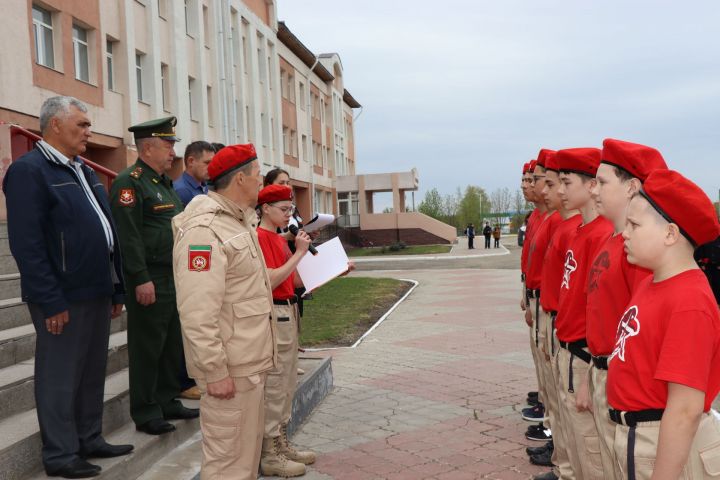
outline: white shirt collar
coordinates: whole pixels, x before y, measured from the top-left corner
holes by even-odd
[[[43,140],[40,140],[39,143],[53,154],[59,161],[65,165],[70,166],[74,166],[75,162],[67,157],[62,153],[51,145]]]

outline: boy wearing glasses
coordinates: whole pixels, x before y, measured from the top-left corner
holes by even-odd
[[[315,463],[315,453],[310,451],[297,451],[289,444],[287,436],[287,425],[290,420],[293,398],[297,382],[298,308],[295,288],[303,285],[295,273],[296,267],[307,251],[311,241],[310,236],[301,229],[295,237],[295,254],[291,253],[286,239],[277,233],[278,229],[285,229],[294,211],[292,188],[285,185],[268,185],[258,194],[258,204],[261,220],[257,230],[258,240],[266,263],[271,284],[277,335],[278,361],[275,369],[268,373],[265,389],[265,428],[260,465],[262,474],[268,476],[294,477],[305,474],[305,465]]]

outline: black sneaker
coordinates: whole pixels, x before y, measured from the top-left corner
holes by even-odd
[[[526,400],[526,404],[532,406],[536,406],[540,403],[538,397],[527,397]]]
[[[552,467],[553,465],[551,459],[552,455],[552,451],[547,451],[539,455],[534,455],[530,456],[530,462],[535,465]]]
[[[527,447],[526,452],[529,456],[541,454],[548,450],[552,452],[554,449],[554,445],[551,439],[545,445],[538,447]]]
[[[533,480],[559,480],[559,478],[555,473],[555,472],[551,470],[551,471],[541,474],[538,475],[533,477]]]
[[[530,391],[528,392],[527,393],[527,397],[535,397],[537,398],[539,394],[537,391]]]
[[[544,412],[545,412],[543,404],[539,402],[539,404],[533,407],[526,408],[522,410],[522,418],[527,421],[536,422],[542,422],[548,419],[546,418]]]
[[[526,432],[525,436],[528,440],[537,441],[541,441],[546,442],[552,440],[552,436],[549,430],[544,429],[542,430],[534,430]]]

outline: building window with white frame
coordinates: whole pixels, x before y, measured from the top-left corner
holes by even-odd
[[[114,58],[115,46],[117,42],[113,41],[109,36],[106,40],[106,50],[105,55],[106,59],[107,81],[107,86],[108,90],[115,91],[115,71]]]
[[[283,142],[283,151],[285,155],[290,155],[290,140],[289,131],[288,127],[283,126],[282,130]]]
[[[164,111],[170,112],[171,108],[170,103],[169,78],[169,68],[167,64],[161,63],[160,73],[161,75],[161,84],[162,106]]]
[[[299,101],[301,110],[305,111],[306,109],[306,98],[305,85],[303,82],[299,82]]]
[[[214,126],[215,120],[215,114],[214,101],[213,94],[211,86],[206,86],[207,103],[208,115],[208,124],[210,127]]]
[[[32,10],[34,37],[35,43],[36,63],[51,68],[55,68],[54,55],[52,14],[48,11],[33,4]]]
[[[144,76],[143,70],[145,58],[145,54],[136,51],[135,60],[136,71],[136,75],[137,97],[138,101],[145,102],[144,81]]]
[[[305,162],[309,162],[308,153],[307,136],[302,134],[301,139],[302,157]]]
[[[74,56],[75,78],[84,82],[89,83],[90,81],[90,69],[89,62],[90,60],[88,40],[89,37],[88,30],[74,24],[72,30],[73,34],[72,36]]]
[[[164,20],[166,20],[168,16],[168,7],[167,3],[171,0],[158,0],[158,16]]]
[[[190,116],[191,120],[196,121],[195,112],[196,108],[195,93],[195,79],[191,77],[188,77],[188,94],[189,108]]]
[[[288,99],[290,102],[295,103],[296,99],[295,92],[295,79],[294,75],[290,74],[288,74],[287,83],[287,87]]]

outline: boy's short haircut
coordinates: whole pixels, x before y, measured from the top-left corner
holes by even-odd
[[[635,177],[627,171],[624,169],[614,165],[610,165],[613,169],[615,173],[619,180],[623,181],[621,182],[626,182],[631,180],[637,177]]]
[[[593,176],[588,175],[588,174],[573,170],[561,170],[560,169],[559,174],[574,174],[578,176],[581,180],[583,184],[586,183],[591,180],[595,179],[595,177]]]

